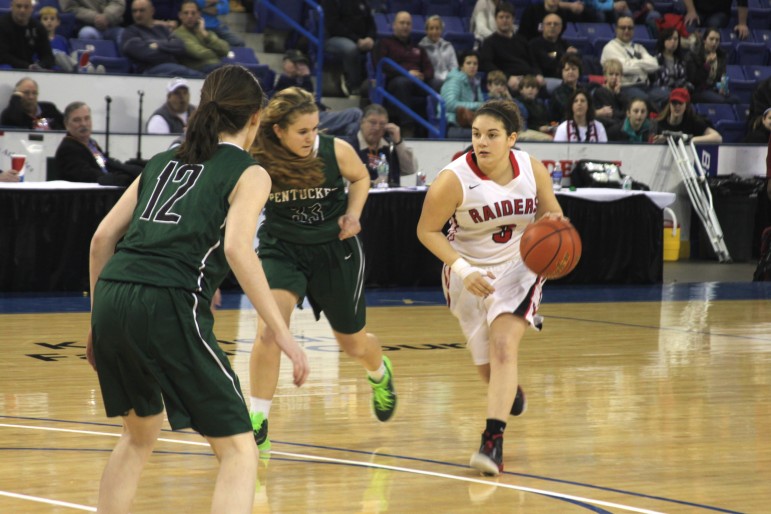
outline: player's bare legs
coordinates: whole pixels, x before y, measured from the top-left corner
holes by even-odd
[[[257,453],[252,432],[248,432],[228,437],[206,437],[220,463],[211,508],[211,514],[247,514],[252,512],[255,492],[255,483],[257,475]]]
[[[281,351],[275,340],[275,335],[258,316],[258,333],[250,355],[250,396],[269,400],[273,398],[277,385],[280,367]],[[270,290],[285,321],[289,325],[291,315],[298,301],[297,295],[285,290]]]
[[[491,324],[489,338],[490,366],[490,376],[488,388],[488,402],[487,417],[503,421],[507,420],[516,393],[518,382],[518,355],[519,345],[528,325],[523,318],[510,314],[505,314],[497,317]]]
[[[159,435],[164,418],[164,413],[146,417],[137,416],[132,409],[123,419],[123,432],[118,442],[110,456],[101,478],[97,510],[101,514],[121,514],[128,513],[137,489],[143,467],[151,454],[155,443]]]

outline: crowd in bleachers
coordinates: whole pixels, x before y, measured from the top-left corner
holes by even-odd
[[[771,4],[764,0],[703,0],[619,1],[493,0],[321,0],[326,22],[325,69],[339,69],[345,91],[362,94],[362,108],[374,83],[374,71],[379,60],[387,56],[406,69],[410,77],[386,67],[383,87],[399,101],[384,103],[407,137],[423,135],[420,125],[397,104],[408,106],[432,124],[437,124],[437,97],[414,84],[422,81],[444,99],[450,136],[466,137],[469,129],[464,120],[490,95],[492,83],[485,78],[503,72],[506,93],[518,102],[532,139],[551,139],[576,111],[573,101],[585,102],[592,110],[578,121],[603,127],[589,131],[597,137],[601,132],[609,140],[627,140],[631,100],[642,99],[655,132],[656,117],[669,106],[673,89],[686,89],[694,114],[704,117],[726,142],[759,141],[768,135],[770,122],[765,121],[771,95]],[[255,74],[269,93],[282,72],[259,62],[256,54],[222,19],[232,5],[229,0],[135,0],[129,5],[121,0],[0,0],[0,68],[143,74],[199,78],[223,63],[241,62]],[[303,27],[313,32],[313,16],[302,0],[276,3]],[[258,3],[253,6],[259,29],[276,28],[292,32],[293,27]],[[310,69],[315,65],[313,48],[302,47],[302,37],[288,37],[307,52]]]

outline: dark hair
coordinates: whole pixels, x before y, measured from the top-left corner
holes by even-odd
[[[655,49],[658,54],[663,54],[665,47],[665,43],[672,35],[677,34],[678,38],[678,43],[677,47],[673,53],[679,56],[681,49],[681,38],[679,32],[673,28],[665,28],[660,30],[659,36],[657,40]]]
[[[514,18],[516,18],[514,6],[509,3],[505,1],[502,1],[496,6],[495,13],[496,18],[500,12],[506,12],[510,14]]]
[[[319,112],[313,96],[309,92],[297,87],[290,87],[277,92],[270,101],[264,112],[260,128],[252,152],[256,159],[265,167],[272,179],[274,191],[290,188],[318,187],[325,180],[323,161],[313,153],[307,156],[298,156],[282,145],[274,130],[274,125],[284,129],[295,122],[298,116]]]
[[[583,72],[583,63],[581,57],[580,57],[574,53],[565,53],[560,60],[560,71],[562,71],[567,63],[577,67],[579,72],[579,77]]]
[[[573,103],[578,95],[583,95],[587,101],[587,113],[586,115],[587,123],[595,119],[595,115],[592,98],[588,91],[582,88],[577,88],[571,95],[566,106],[566,120],[574,120],[573,107]]]
[[[485,115],[493,117],[502,122],[507,133],[520,132],[522,128],[521,116],[517,104],[511,100],[491,100],[484,103],[474,114],[474,120],[481,115]]]
[[[466,58],[470,56],[474,56],[476,57],[478,62],[479,62],[479,53],[473,50],[464,50],[458,54],[458,65],[460,69],[464,64]]]
[[[80,101],[74,101],[66,106],[63,114],[63,118],[65,125],[73,111],[85,106],[87,107],[87,103]]]
[[[236,134],[245,127],[250,117],[260,110],[264,99],[264,94],[258,80],[245,68],[238,65],[226,65],[211,72],[204,81],[199,106],[189,120],[185,140],[176,152],[176,156],[185,163],[199,163],[209,160],[217,149],[221,133]]]

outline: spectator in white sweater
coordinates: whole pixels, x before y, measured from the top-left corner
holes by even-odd
[[[434,77],[430,85],[440,92],[442,84],[446,79],[450,71],[457,68],[457,57],[453,45],[442,37],[444,30],[444,23],[442,19],[439,15],[432,15],[426,19],[425,25],[426,35],[419,43],[419,46],[425,49],[432,63],[434,70]]]
[[[625,16],[619,18],[616,24],[616,38],[607,43],[603,49],[600,61],[604,64],[608,59],[617,59],[623,65],[623,73],[621,81],[622,95],[627,101],[636,97],[648,100],[648,93],[650,86],[648,75],[655,72],[659,69],[659,64],[656,58],[650,55],[643,45],[633,43],[634,22],[631,17]]]

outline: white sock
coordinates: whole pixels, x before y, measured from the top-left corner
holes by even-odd
[[[384,376],[386,371],[385,365],[382,360],[380,366],[376,371],[371,371],[367,370],[367,374],[372,380],[376,382],[380,382]]]
[[[266,419],[268,418],[270,410],[272,404],[272,400],[268,400],[255,397],[251,396],[250,399],[250,412],[257,413],[263,413]]]

